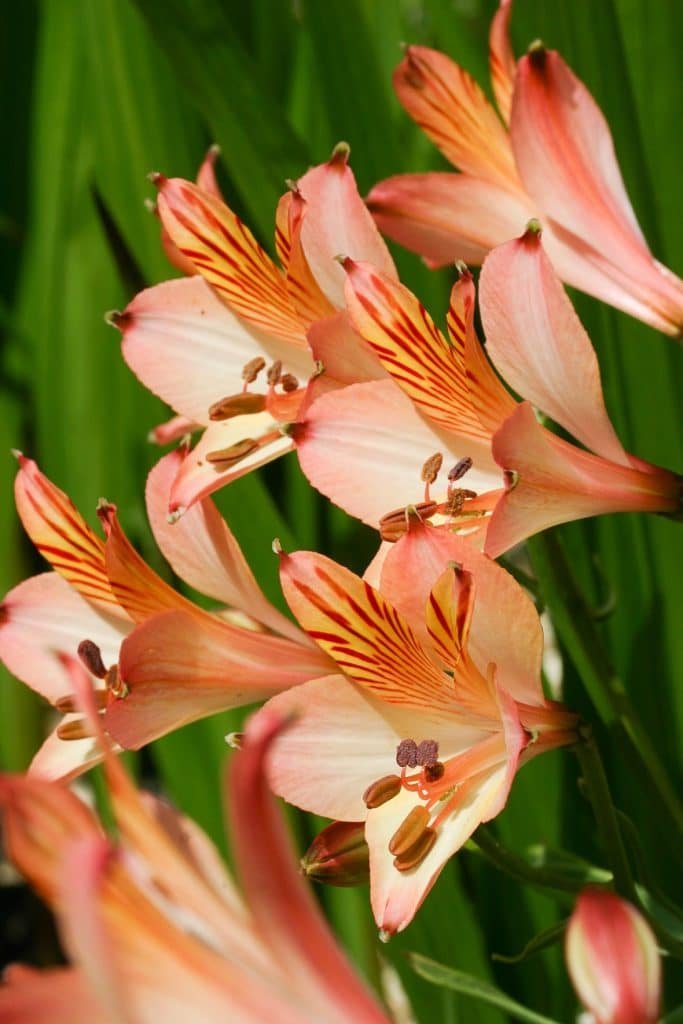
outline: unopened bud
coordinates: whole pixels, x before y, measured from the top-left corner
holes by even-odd
[[[364,833],[365,827],[363,822],[344,822],[334,821],[322,830],[312,843],[301,860],[301,868],[304,874],[316,881],[326,884],[341,887],[351,887],[367,883],[369,876],[369,852]]]
[[[264,410],[266,404],[264,395],[245,392],[226,397],[211,405],[209,409],[209,419],[213,421],[222,421],[236,416],[260,412]]]

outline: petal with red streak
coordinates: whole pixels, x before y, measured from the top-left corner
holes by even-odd
[[[512,11],[512,0],[500,0],[499,6],[492,20],[489,35],[489,66],[492,85],[498,108],[505,122],[509,124],[516,71],[516,63],[509,38],[509,24]]]

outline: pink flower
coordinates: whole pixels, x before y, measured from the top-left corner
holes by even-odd
[[[223,201],[213,176],[211,159],[204,164],[197,186],[183,179],[154,176],[158,189],[157,212],[161,220],[166,250],[179,268],[193,276],[161,283],[138,294],[123,312],[109,315],[123,335],[123,357],[142,382],[176,410],[177,415],[152,433],[163,444],[193,429],[204,428],[201,438],[179,468],[169,496],[170,511],[178,516],[195,502],[235,478],[293,449],[289,428],[315,394],[348,381],[382,375],[381,367],[353,334],[343,309],[344,272],[334,258],[340,251],[371,261],[392,277],[396,275],[388,250],[357,192],[345,145],[340,143],[327,163],[311,169],[281,198],[276,214],[276,246],[282,269],[273,262],[248,229]],[[324,382],[319,379],[315,361],[323,361],[327,369]],[[259,387],[259,376],[265,376],[266,388]]]
[[[589,887],[581,893],[569,923],[566,938],[566,959],[572,981],[582,1003],[594,1016],[596,1024],[654,1024],[658,1021],[661,995],[661,966],[656,938],[644,918],[632,905],[610,892]]]
[[[556,524],[594,515],[630,510],[679,514],[681,506],[681,477],[625,453],[606,412],[596,354],[544,252],[537,227],[532,225],[522,238],[495,248],[485,260],[480,283],[480,310],[488,341],[485,353],[474,332],[474,284],[466,269],[452,291],[447,341],[412,292],[367,264],[346,259],[348,315],[357,332],[372,349],[393,379],[356,384],[318,396],[293,430],[303,471],[321,491],[352,514],[384,530],[412,504],[422,518],[442,517],[454,528],[478,531],[488,554],[495,557],[527,537]],[[564,441],[538,421],[531,406],[536,406],[586,447]],[[489,364],[486,353],[507,383],[526,401],[518,405]],[[447,461],[449,480],[438,479],[440,464],[437,453]],[[423,496],[419,482],[421,472],[429,485]]]
[[[31,771],[52,778],[70,778],[100,758],[87,722],[78,714],[69,678],[58,655],[76,655],[77,648],[98,682],[97,696],[107,732],[122,746],[137,748],[183,724],[224,709],[250,703],[319,674],[328,663],[313,643],[267,601],[246,563],[237,542],[209,499],[196,505],[182,523],[170,527],[166,515],[169,490],[184,454],[180,450],[164,457],[149,476],[146,494],[149,519],[160,549],[178,575],[224,607],[208,613],[169,586],[140,557],[121,530],[114,505],[101,504],[98,510],[106,535],[104,542],[87,524],[65,494],[52,484],[32,461],[21,456],[15,489],[18,512],[30,538],[56,571],[31,578],[11,590],[0,606],[0,657],[15,675],[50,701],[64,716],[34,759]]]
[[[492,82],[502,122],[475,81],[446,55],[422,46],[410,46],[394,75],[394,89],[408,113],[462,173],[402,174],[377,184],[367,199],[380,229],[436,266],[460,259],[479,264],[489,250],[516,236],[529,218],[538,217],[544,226],[547,250],[561,279],[671,335],[680,335],[683,324],[683,282],[653,258],[636,220],[621,177],[608,124],[589,92],[556,52],[535,44],[516,66],[507,33],[513,0],[501,0],[490,31],[490,62]]]
[[[386,1024],[388,1018],[363,985],[336,944],[293,859],[285,829],[265,782],[263,766],[272,743],[286,725],[276,714],[265,714],[247,727],[243,750],[235,756],[228,784],[231,832],[243,893],[238,891],[210,841],[198,826],[156,798],[138,792],[111,751],[105,754],[105,767],[118,833],[117,843],[106,837],[92,813],[69,791],[55,783],[18,776],[0,778],[0,792],[8,854],[55,911],[62,942],[72,966],[43,972],[13,966],[0,993],[0,1016],[20,1024],[98,1024],[120,1019],[135,1024],[232,1021],[296,1023],[324,1021],[336,1024],[352,1019],[367,1024]],[[81,698],[88,687],[79,665],[67,664]]]
[[[270,775],[275,791],[303,809],[345,822],[363,821],[370,854],[371,901],[377,924],[386,935],[402,930],[410,922],[446,862],[481,823],[502,811],[517,768],[532,756],[575,739],[576,716],[544,698],[540,682],[542,632],[535,608],[518,584],[506,572],[463,539],[428,525],[416,524],[370,570],[376,587],[321,555],[305,552],[282,556],[281,579],[289,605],[303,627],[336,662],[338,673],[303,684],[265,704],[267,712],[296,717],[293,726],[276,744],[270,762]]]

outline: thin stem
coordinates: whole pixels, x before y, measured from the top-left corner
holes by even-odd
[[[564,874],[542,867],[536,867],[528,863],[524,858],[502,845],[487,827],[479,826],[471,839],[485,858],[504,872],[519,881],[528,883],[542,888],[555,890],[559,892],[578,893],[586,884],[585,880],[569,878]]]
[[[642,725],[620,679],[614,669],[595,621],[584,599],[559,538],[551,532],[546,532],[528,540],[529,552],[537,575],[543,597],[550,611],[554,625],[580,676],[587,692],[599,716],[607,726],[618,722],[622,725],[679,831],[683,831],[683,806],[666,770],[648,734]]]
[[[596,821],[604,850],[613,874],[615,891],[636,905],[638,900],[629,862],[626,853],[618,821],[601,758],[590,727],[583,727],[581,740],[574,748],[579,760],[588,795]]]

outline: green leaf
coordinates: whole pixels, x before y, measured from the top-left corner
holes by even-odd
[[[551,1018],[538,1014],[512,999],[495,986],[463,972],[453,969],[429,959],[414,952],[409,957],[412,967],[419,975],[435,985],[447,988],[504,1011],[513,1019],[535,1024],[559,1024]]]

